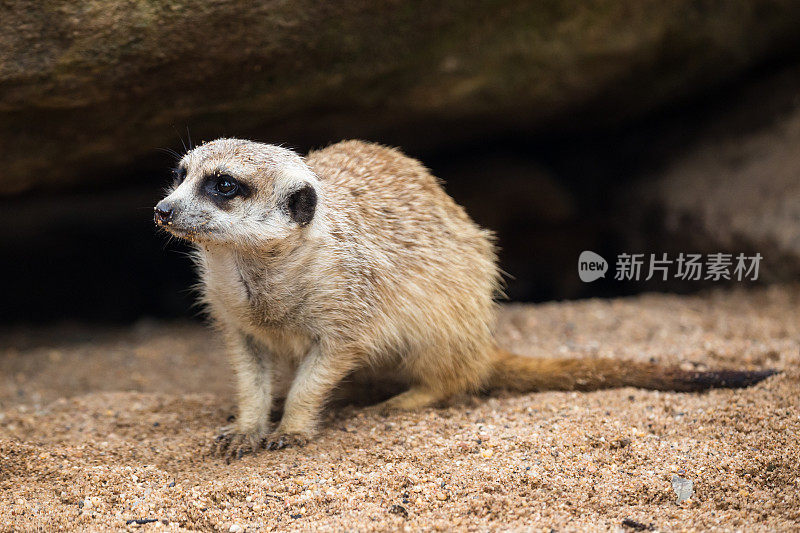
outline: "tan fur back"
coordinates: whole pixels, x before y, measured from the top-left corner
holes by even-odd
[[[360,302],[369,320],[359,325],[363,342],[372,344],[372,354],[405,352],[407,365],[430,365],[435,373],[455,373],[476,384],[485,372],[495,311],[493,299],[499,287],[499,277],[491,232],[479,228],[443,190],[440,182],[418,162],[391,148],[357,141],[346,141],[309,154],[305,161],[321,180],[331,236],[339,248],[336,272],[346,286],[346,298]],[[461,353],[464,368],[436,369],[436,358],[423,354],[432,350]]]

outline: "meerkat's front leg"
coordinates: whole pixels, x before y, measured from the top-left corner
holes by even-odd
[[[329,399],[333,390],[345,376],[355,368],[359,360],[351,350],[324,349],[318,345],[312,348],[299,367],[286,399],[283,416],[277,429],[267,440],[266,449],[275,450],[291,446],[304,446],[315,432],[319,416],[325,401]]]
[[[273,362],[271,356],[249,336],[238,333],[233,335],[229,342],[232,361],[237,378],[238,414],[235,424],[222,432],[215,440],[216,453],[227,456],[240,458],[243,454],[258,451],[269,430],[269,418],[272,401],[272,384]]]

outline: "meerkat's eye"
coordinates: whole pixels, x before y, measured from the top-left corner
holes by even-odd
[[[229,195],[234,194],[238,187],[237,184],[233,181],[222,176],[217,182],[215,186],[215,190],[219,193],[225,195]]]
[[[212,196],[223,199],[227,199],[232,198],[244,192],[244,190],[237,180],[230,176],[225,174],[220,174],[210,178],[207,182],[206,187],[207,192]]]

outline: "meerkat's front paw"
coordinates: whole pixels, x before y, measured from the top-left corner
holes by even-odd
[[[268,450],[278,450],[291,447],[304,447],[310,440],[310,436],[300,433],[275,433],[266,439],[264,447]]]
[[[256,453],[262,446],[264,435],[258,432],[240,432],[233,429],[225,429],[214,439],[213,448],[213,454],[224,457],[229,461],[232,459],[239,459],[249,453]]]

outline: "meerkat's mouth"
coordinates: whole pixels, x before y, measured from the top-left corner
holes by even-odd
[[[200,242],[204,236],[210,232],[204,227],[208,222],[190,225],[186,226],[174,223],[173,221],[169,221],[165,222],[157,221],[156,224],[159,228],[178,238],[192,242]]]

